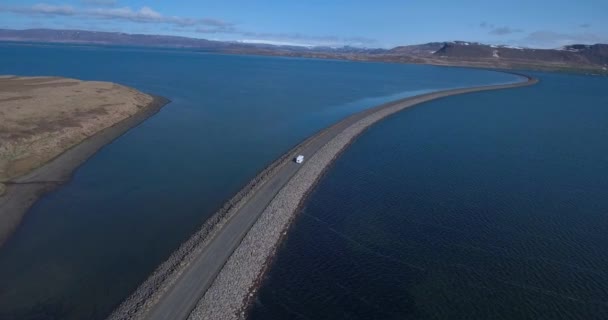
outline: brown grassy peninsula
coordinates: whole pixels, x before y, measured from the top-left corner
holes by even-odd
[[[168,101],[163,98],[152,96],[124,86],[107,82],[87,81],[55,77],[30,77],[0,76],[0,245],[4,242],[19,223],[23,215],[41,194],[70,178],[72,171],[100,148],[159,110]]]

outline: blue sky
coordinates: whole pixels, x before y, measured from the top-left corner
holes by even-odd
[[[176,35],[210,39],[312,45],[383,47],[439,41],[461,40],[532,47],[551,48],[573,43],[608,43],[608,0],[512,0],[508,1],[442,0],[405,0],[365,1],[359,0],[309,1],[277,0],[257,1],[251,0],[45,0],[3,0],[0,4],[0,28],[22,29],[35,28],[78,29],[135,33]]]

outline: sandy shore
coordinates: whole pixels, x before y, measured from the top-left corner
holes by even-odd
[[[409,107],[428,101],[454,95],[472,92],[520,87],[534,84],[538,80],[529,78],[520,83],[443,91],[405,99],[373,108],[351,116],[307,139],[274,162],[243,189],[209,220],[144,282],[132,296],[128,299],[111,315],[109,319],[153,319],[159,318],[185,319],[188,315],[192,319],[236,319],[244,317],[244,312],[277,247],[295,215],[300,204],[322,174],[343,149],[368,127],[390,115]],[[225,233],[234,232],[232,227],[237,223],[245,225],[231,240],[238,239],[235,248],[229,252],[227,261],[216,261],[218,257],[216,242],[226,240]],[[247,208],[251,202],[256,202],[261,197],[268,197],[268,191],[273,192],[268,205],[257,212]],[[199,285],[203,294],[198,302],[191,306],[182,301],[199,292],[192,288]],[[292,158],[299,153],[307,154],[307,162],[293,170]],[[254,218],[251,226],[238,222],[245,214]],[[198,278],[211,278],[208,284]],[[282,184],[276,180],[284,179],[287,174],[287,180]],[[211,256],[213,261],[206,261],[205,256]]]
[[[160,110],[169,101],[163,98],[148,95],[127,87],[105,82],[88,82],[71,79],[52,77],[14,77],[6,76],[0,78],[0,159],[0,189],[5,188],[4,193],[0,197],[0,245],[6,241],[12,232],[16,229],[25,213],[41,195],[69,180],[73,171],[102,147]]]

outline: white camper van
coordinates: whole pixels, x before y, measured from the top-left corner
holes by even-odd
[[[299,155],[295,158],[295,162],[299,164],[300,164],[304,161],[304,157],[303,155]]]

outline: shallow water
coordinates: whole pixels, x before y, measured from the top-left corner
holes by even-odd
[[[102,319],[214,211],[262,168],[298,142],[324,127],[354,112],[394,99],[432,90],[464,86],[514,81],[516,77],[500,73],[453,68],[243,56],[224,56],[185,51],[114,47],[0,44],[0,74],[35,75],[58,75],[84,79],[113,81],[166,97],[172,100],[161,112],[103,149],[75,172],[73,180],[40,200],[25,217],[24,222],[0,253],[0,319]]]
[[[347,149],[318,185],[301,211],[263,285],[249,319],[608,319],[608,143],[608,78],[553,74],[537,74],[541,81],[537,86],[457,96],[430,102],[402,112],[372,127]]]

